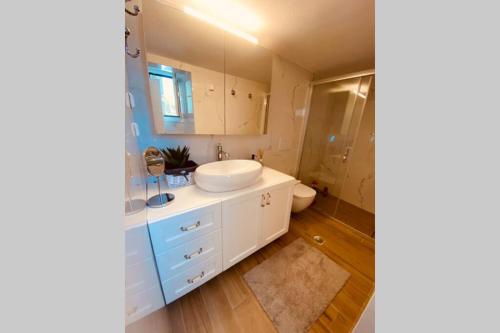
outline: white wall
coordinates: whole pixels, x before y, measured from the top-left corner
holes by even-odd
[[[142,151],[149,146],[156,146],[160,148],[168,146],[187,145],[191,147],[191,158],[199,164],[205,163],[216,160],[216,145],[220,142],[232,158],[247,158],[256,153],[259,148],[264,149],[264,164],[291,175],[296,175],[300,137],[304,128],[304,119],[303,115],[312,74],[301,68],[277,56],[273,59],[271,91],[271,97],[269,111],[268,134],[264,135],[225,136],[221,135],[157,135],[154,130],[147,81],[147,66],[145,57],[142,55],[135,59],[127,57],[126,66],[129,82],[129,87],[135,97],[137,106],[133,112],[134,119],[140,126],[139,147]],[[144,43],[141,14],[137,17],[126,16],[126,25],[133,31],[128,41],[131,48],[138,47],[144,50]]]
[[[353,328],[353,333],[375,333],[375,293],[373,295],[361,316],[354,329]]]

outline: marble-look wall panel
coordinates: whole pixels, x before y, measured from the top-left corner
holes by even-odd
[[[221,143],[225,151],[229,152],[232,158],[250,158],[252,154],[256,154],[258,149],[264,149],[264,164],[291,175],[295,176],[298,168],[300,138],[304,130],[304,110],[312,74],[296,65],[276,56],[273,60],[272,72],[271,95],[268,120],[268,135],[159,135],[155,133],[147,82],[147,65],[145,57],[142,55],[135,59],[126,56],[126,67],[129,83],[129,88],[134,95],[136,103],[132,116],[139,125],[140,134],[138,138],[138,143],[141,151],[150,146],[164,147],[168,146],[187,145],[191,147],[191,158],[199,164],[215,161],[217,156],[216,151],[217,144]],[[128,43],[133,47],[138,47],[145,51],[141,15],[134,17],[126,16],[126,25],[133,31]]]
[[[277,55],[273,57],[271,91],[268,121],[269,145],[266,150],[265,155],[265,161],[270,166],[285,173],[296,176],[298,172],[298,167],[300,159],[301,144],[301,140],[304,134],[306,121],[305,116],[312,74],[292,63],[285,60]]]
[[[371,90],[366,103],[363,116],[349,166],[344,186],[342,190],[342,199],[375,214],[375,119],[375,91]]]

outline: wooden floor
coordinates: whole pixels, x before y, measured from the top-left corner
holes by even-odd
[[[245,273],[299,237],[303,238],[351,273],[351,277],[335,297],[324,312],[311,327],[310,332],[332,332],[339,333],[351,331],[374,290],[374,240],[362,233],[343,224],[326,217],[310,208],[301,213],[293,215],[288,233],[198,288],[160,310],[128,326],[126,333],[203,332],[276,332],[271,322],[242,277]],[[315,235],[319,235],[327,241],[320,246],[311,239]]]
[[[343,200],[331,195],[325,196],[318,192],[311,207],[322,213],[333,217],[375,239],[375,216],[373,213],[369,212]]]

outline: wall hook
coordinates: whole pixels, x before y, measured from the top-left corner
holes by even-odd
[[[129,14],[129,15],[136,16],[139,14],[140,10],[138,5],[135,5],[133,6],[134,12],[131,11],[126,8],[125,7],[125,12]],[[132,1],[130,0],[125,0],[126,3]]]
[[[135,53],[131,53],[129,52],[128,43],[128,38],[130,35],[130,30],[129,28],[125,28],[125,51],[127,54],[128,55],[133,58],[137,58],[140,54],[140,49],[137,49],[136,47]]]

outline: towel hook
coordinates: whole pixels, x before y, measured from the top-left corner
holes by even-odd
[[[125,7],[125,12],[129,14],[129,15],[136,16],[139,14],[140,10],[138,5],[135,5],[133,6],[134,12],[131,11],[126,8]],[[132,0],[125,0],[125,2],[129,2]]]
[[[130,35],[130,30],[129,28],[125,28],[125,50],[128,55],[133,58],[137,58],[140,54],[140,49],[136,49],[135,53],[131,53],[129,52],[128,43],[128,38]]]

